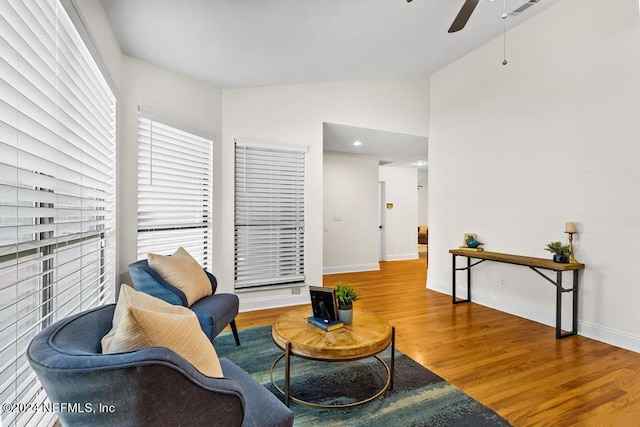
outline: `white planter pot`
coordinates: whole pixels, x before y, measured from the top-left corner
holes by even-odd
[[[353,319],[353,309],[348,309],[344,310],[342,309],[338,309],[338,317],[345,325],[349,325],[352,323]]]

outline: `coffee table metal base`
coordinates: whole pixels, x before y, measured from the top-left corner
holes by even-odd
[[[285,352],[276,358],[271,367],[270,372],[271,383],[277,391],[284,395],[285,399],[285,404],[289,406],[290,401],[316,408],[330,409],[333,408],[349,408],[367,403],[379,397],[388,390],[393,390],[393,382],[395,363],[395,328],[392,328],[391,351],[390,366],[382,359],[377,355],[370,356],[378,360],[383,366],[387,374],[387,378],[383,387],[373,395],[362,400],[344,404],[321,404],[307,401],[291,396],[290,383],[291,343],[286,344]],[[285,360],[285,379],[284,390],[277,385],[273,377],[273,372],[277,364],[284,358]]]

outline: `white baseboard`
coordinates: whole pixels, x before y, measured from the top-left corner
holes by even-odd
[[[417,252],[415,253],[399,254],[395,254],[387,255],[387,261],[391,261],[410,260],[419,259],[419,256]]]
[[[639,353],[640,353],[640,337],[605,327],[593,324],[589,322],[579,321],[578,330],[580,335],[610,344],[622,348]]]
[[[446,294],[451,295],[451,285],[447,283],[433,280],[428,277],[427,278],[427,282],[426,287],[429,289],[442,293]]]
[[[302,294],[290,295],[275,295],[260,297],[241,298],[239,308],[239,312],[245,312],[273,308],[292,306],[306,304],[310,304],[310,299],[308,291],[304,287]]]
[[[372,263],[370,264],[364,264],[350,265],[327,267],[323,267],[323,274],[330,274],[349,273],[354,272],[373,271],[380,270],[380,267],[378,263]]]
[[[555,310],[545,310],[507,301],[490,294],[472,291],[472,301],[478,304],[520,317],[550,326],[555,328]],[[599,341],[618,347],[640,353],[640,336],[630,334],[610,328],[584,321],[578,319],[578,334],[585,337]],[[451,285],[447,283],[431,280],[427,280],[427,288],[444,294],[451,295]],[[562,321],[565,328],[570,329],[571,321],[570,316],[563,316]],[[457,290],[457,297],[466,298],[466,288]],[[555,305],[555,300],[550,303]]]
[[[555,312],[543,310],[536,308],[512,302],[506,301],[494,295],[478,292],[472,290],[472,301],[478,304],[520,317],[550,326],[555,327]],[[427,288],[449,295],[453,294],[451,293],[451,284],[427,280]],[[466,286],[458,288],[456,293],[458,298],[467,298]],[[563,317],[563,324],[570,324],[571,318],[568,316]]]

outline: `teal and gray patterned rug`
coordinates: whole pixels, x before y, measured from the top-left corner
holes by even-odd
[[[367,404],[345,409],[317,409],[292,402],[290,407],[294,414],[294,426],[315,427],[360,426],[364,427],[431,426],[509,426],[508,422],[491,410],[400,352],[396,349],[394,388]],[[352,362],[322,362],[292,357],[291,366],[291,394],[303,400],[319,403],[342,404],[372,396],[383,386],[386,379],[386,372],[380,362],[373,358]],[[283,396],[273,388],[269,373],[271,364],[282,352],[273,342],[271,336],[271,326],[240,330],[241,346],[237,347],[230,333],[224,333],[215,338],[215,347],[219,356],[231,359],[282,400]],[[274,379],[280,388],[284,387],[284,364],[281,360],[274,371]],[[381,354],[381,358],[389,363],[390,348]]]

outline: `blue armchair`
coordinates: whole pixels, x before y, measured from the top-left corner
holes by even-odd
[[[125,353],[101,354],[101,339],[111,328],[115,305],[111,304],[88,310],[57,322],[41,331],[31,342],[27,351],[28,361],[36,373],[50,401],[75,410],[58,412],[58,416],[64,426],[246,426],[293,426],[293,414],[281,401],[244,371],[228,359],[219,359],[225,378],[214,378],[203,375],[184,359],[167,348],[153,347]]]
[[[239,309],[239,299],[235,294],[217,293],[217,280],[215,276],[205,270],[212,287],[212,294],[197,301],[189,307],[184,293],[179,289],[166,282],[154,269],[149,266],[147,260],[140,260],[129,265],[129,271],[132,281],[133,287],[137,290],[148,294],[174,305],[180,305],[190,308],[197,316],[202,329],[211,341],[229,324],[230,325],[235,339],[236,345],[240,345],[235,319]]]

